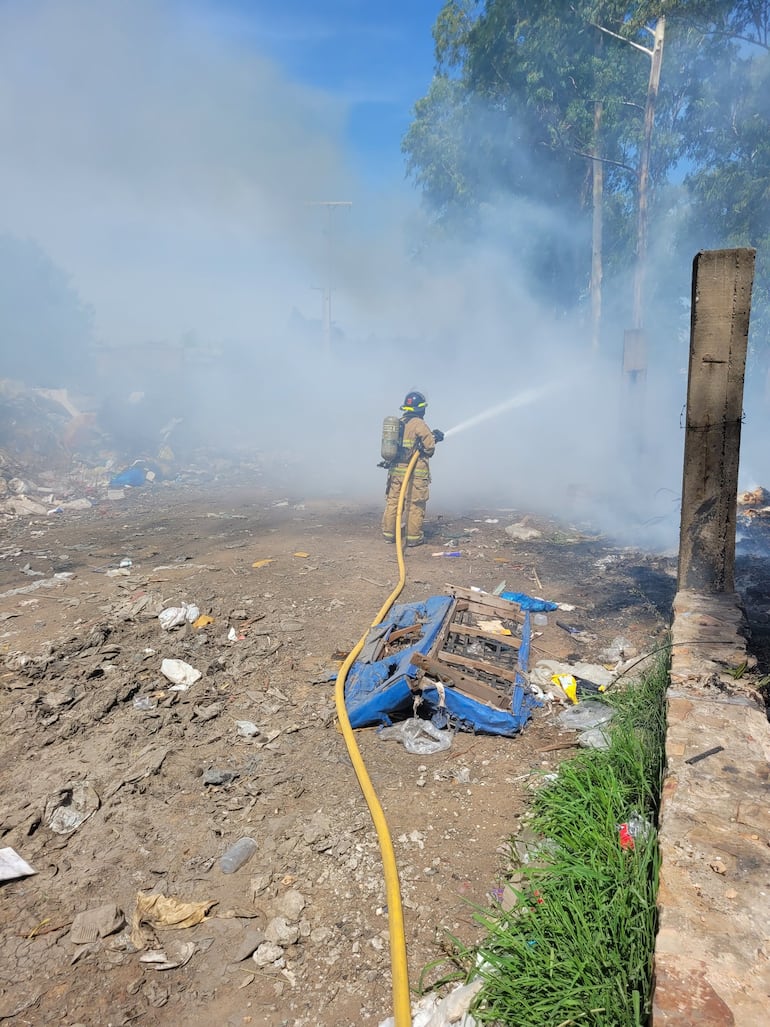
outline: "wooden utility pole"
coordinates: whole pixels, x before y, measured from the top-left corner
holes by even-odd
[[[591,308],[591,350],[598,353],[600,342],[600,337],[602,306],[603,250],[603,194],[604,188],[603,163],[600,157],[600,144],[603,113],[603,103],[599,99],[594,106],[593,143],[593,159],[591,163],[592,179],[592,257],[590,286]]]
[[[660,82],[665,31],[665,17],[661,16],[657,20],[654,30],[650,30],[653,35],[653,49],[644,51],[650,55],[651,63],[644,118],[643,138],[640,154],[637,193],[637,237],[636,264],[633,291],[632,326],[636,329],[643,328],[643,296],[646,271],[648,232],[649,176],[655,108]]]
[[[734,591],[735,537],[743,391],[755,257],[754,249],[745,248],[699,252],[693,263],[691,328],[678,576],[678,590],[689,589],[710,593]]]
[[[639,331],[643,326],[643,296],[647,254],[649,176],[655,109],[660,83],[665,32],[665,16],[659,16],[654,28],[644,27],[654,37],[651,49],[593,22],[600,32],[619,40],[646,54],[651,62],[644,116],[643,134],[640,149],[637,177],[637,219],[636,264],[633,287],[632,328]]]

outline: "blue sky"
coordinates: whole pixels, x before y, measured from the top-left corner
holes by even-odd
[[[433,70],[433,42],[431,30],[444,0],[394,0],[377,5],[368,0],[196,0],[196,17],[205,20],[210,30],[228,36],[235,35],[278,64],[290,80],[324,91],[347,107],[346,136],[354,166],[371,183],[403,179],[403,158],[399,147],[410,122],[413,104],[427,92]],[[191,9],[190,0],[179,0],[189,17]]]

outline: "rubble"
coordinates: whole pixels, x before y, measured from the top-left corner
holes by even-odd
[[[123,485],[143,486],[169,477],[174,456],[168,445],[169,432],[178,422],[156,436],[156,454],[138,454],[128,468],[115,472],[122,456],[119,440],[112,434],[110,421],[101,419],[95,398],[73,396],[65,389],[34,388],[8,379],[0,379],[0,434],[4,448],[0,449],[0,515],[13,518],[61,515],[88,510],[96,503],[124,499]]]

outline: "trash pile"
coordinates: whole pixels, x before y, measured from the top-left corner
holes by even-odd
[[[604,727],[612,717],[611,707],[597,701],[621,674],[639,661],[629,641],[620,635],[599,654],[604,663],[564,662],[544,658],[528,666],[534,628],[547,624],[547,613],[560,609],[558,604],[517,592],[487,593],[479,589],[450,586],[448,596],[433,596],[423,602],[395,605],[382,622],[371,628],[359,658],[353,663],[345,684],[345,701],[352,728],[379,725],[378,738],[400,741],[407,751],[421,756],[449,749],[454,731],[514,736],[521,731],[537,706],[570,705],[557,719],[561,728],[578,731],[578,745],[605,749],[608,743]],[[556,624],[576,639],[586,633],[556,620]]]
[[[770,492],[761,486],[754,489],[739,493],[737,499],[736,536],[736,554],[766,558],[770,557]]]
[[[448,596],[433,596],[423,602],[395,605],[381,623],[372,628],[358,660],[352,666],[346,682],[345,701],[352,728],[401,720],[410,712],[415,712],[411,728],[403,724],[380,732],[380,737],[398,737],[409,751],[423,753],[439,751],[450,743],[440,736],[443,728],[509,736],[521,731],[537,703],[525,683],[530,641],[530,612],[525,597],[505,598],[453,585]],[[432,726],[421,730],[418,717]]]
[[[0,504],[0,513],[10,517],[38,516],[90,509],[100,499],[122,499],[124,486],[137,487],[164,479],[174,472],[174,453],[169,443],[171,434],[181,421],[174,419],[162,428],[152,442],[152,453],[134,454],[134,459],[124,465],[125,451],[113,435],[104,411],[95,412],[93,400],[72,395],[65,389],[30,388],[8,379],[0,379]]]

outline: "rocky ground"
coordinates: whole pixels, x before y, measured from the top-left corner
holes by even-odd
[[[394,550],[379,541],[379,509],[289,495],[278,487],[245,487],[234,480],[198,484],[159,483],[96,502],[92,509],[6,519],[0,551],[0,716],[4,741],[0,777],[0,847],[11,847],[38,872],[1,885],[0,1020],[18,1025],[277,1025],[339,1027],[379,1023],[391,1013],[387,909],[377,840],[335,718],[333,674],[340,658],[359,640],[399,577]],[[381,799],[395,845],[403,893],[411,985],[430,984],[446,971],[454,937],[470,943],[479,936],[473,907],[491,901],[506,851],[539,780],[573,752],[574,734],[559,731],[553,711],[542,708],[516,739],[458,734],[447,751],[418,757],[367,729],[356,733],[362,754]],[[504,531],[521,513],[484,509],[449,518],[430,510],[428,545],[408,552],[404,602],[442,593],[448,583],[493,590],[498,584],[576,607],[538,627],[531,658],[596,661],[622,637],[626,656],[664,644],[674,589],[675,561],[617,547],[601,537],[530,519],[540,535],[521,542]],[[217,860],[242,835],[256,839],[257,853],[240,871],[223,875]],[[162,659],[182,659],[202,673],[187,691],[174,691],[160,670]],[[181,603],[195,604],[211,623],[164,629],[157,614]],[[461,558],[435,557],[434,552],[457,549]],[[160,908],[147,892],[174,900]],[[168,929],[175,918],[190,926]],[[96,921],[81,915],[100,908]]]

